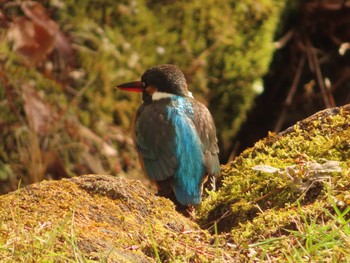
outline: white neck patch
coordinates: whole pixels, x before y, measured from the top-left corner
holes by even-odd
[[[169,93],[163,92],[157,92],[159,91],[155,92],[152,95],[152,101],[155,101],[166,98],[170,98],[175,95]]]
[[[174,94],[169,93],[165,92],[161,92],[157,91],[152,94],[152,101],[155,101],[166,98],[170,98],[174,96]],[[188,92],[188,96],[192,98],[193,98],[193,96],[191,92]]]

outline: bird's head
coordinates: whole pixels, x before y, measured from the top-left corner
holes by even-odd
[[[174,65],[166,64],[162,65],[154,66],[145,71],[142,76],[140,81],[130,82],[118,85],[117,84],[117,88],[128,91],[141,92],[143,93],[143,100],[146,102],[152,102],[152,96],[156,93],[183,96],[191,96],[191,94],[188,90],[186,80],[184,75],[180,68]]]

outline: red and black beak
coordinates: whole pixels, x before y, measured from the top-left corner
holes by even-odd
[[[116,88],[127,91],[134,92],[142,92],[142,82],[140,81],[133,81],[135,82],[130,82],[121,84],[116,86]]]

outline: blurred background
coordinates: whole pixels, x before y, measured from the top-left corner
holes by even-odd
[[[71,0],[31,1],[0,1],[0,195],[26,185],[46,179],[57,179],[91,173],[106,174],[143,179],[132,140],[132,119],[141,101],[140,95],[121,92],[114,89],[115,84],[137,80],[148,67],[164,63],[176,64],[182,68],[195,98],[208,106],[216,123],[221,153],[221,163],[227,163],[270,132],[278,132],[292,125],[296,122],[322,109],[343,105],[350,102],[350,0],[236,0],[218,1],[210,0],[172,1],[132,0],[128,1],[100,0],[85,1]]]

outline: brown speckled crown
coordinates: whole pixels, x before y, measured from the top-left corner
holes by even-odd
[[[165,92],[181,96],[187,96],[188,92],[186,80],[184,75],[180,68],[174,65],[166,64],[159,65],[149,68],[142,76],[141,81],[145,83],[146,85],[150,85],[155,87],[161,92]]]

